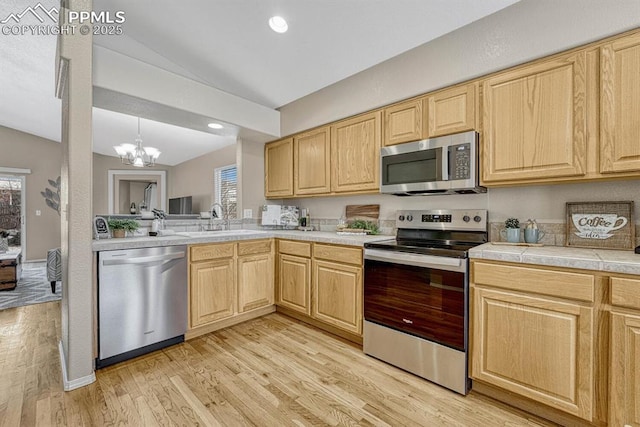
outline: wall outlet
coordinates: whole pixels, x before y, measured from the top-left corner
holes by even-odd
[[[41,210],[36,210],[35,213],[36,216],[41,216]]]
[[[253,214],[252,209],[244,209],[243,212],[243,219],[251,219],[253,218]]]

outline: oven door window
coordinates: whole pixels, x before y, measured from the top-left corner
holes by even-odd
[[[442,148],[435,148],[400,154],[389,155],[382,157],[382,185],[390,185],[433,182],[442,180]]]
[[[464,273],[389,263],[369,260],[365,260],[364,315],[366,320],[376,323],[463,351],[465,350],[465,277]]]

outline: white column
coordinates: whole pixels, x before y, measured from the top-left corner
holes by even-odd
[[[62,338],[60,347],[65,391],[77,388],[95,381],[93,365],[93,316],[95,305],[93,298],[92,213],[92,34],[83,35],[77,30],[74,34],[62,34],[58,40],[58,70],[57,87],[58,95],[62,100],[62,147],[63,151],[61,197],[61,243],[63,268],[62,293]],[[69,10],[88,11],[92,10],[92,0],[62,0],[59,16],[62,24],[67,12],[63,7]]]

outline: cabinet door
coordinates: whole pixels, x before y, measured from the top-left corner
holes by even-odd
[[[594,328],[593,309],[578,304],[475,287],[472,292],[473,321],[472,368],[472,378],[486,382],[590,421],[593,416]]]
[[[190,289],[191,327],[199,326],[217,320],[232,316],[234,312],[235,290],[235,263],[233,258],[191,263],[191,285]]]
[[[273,258],[270,253],[238,258],[238,312],[241,313],[258,308],[274,304]]]
[[[314,260],[312,317],[337,327],[356,334],[362,335],[362,268],[358,267],[323,261]]]
[[[409,101],[389,107],[384,109],[384,136],[383,145],[387,146],[407,142],[423,139],[423,98]]]
[[[294,191],[293,184],[293,138],[286,139],[265,144],[265,197],[279,197],[292,196]]]
[[[327,193],[331,192],[330,183],[330,127],[324,127],[295,136],[294,141],[294,160],[295,166],[294,170],[295,174],[294,181],[296,195],[303,195]]]
[[[476,84],[467,84],[469,85],[460,86],[438,92],[426,98],[427,110],[427,118],[428,127],[427,134],[428,138],[444,135],[473,130],[477,127],[475,118],[476,110]]]
[[[639,81],[640,69],[640,34],[635,34],[614,41],[602,47],[601,56],[601,121],[600,150],[600,169],[601,173],[607,173],[640,171],[640,85]]]
[[[279,271],[278,278],[278,291],[277,304],[310,316],[311,269],[311,259],[290,255],[280,254],[278,264]]]
[[[556,177],[584,176],[586,167],[586,52],[579,52],[571,55],[522,67],[499,74],[484,81],[483,86],[483,184],[552,181]]]
[[[636,316],[616,313],[612,313],[612,329],[611,344],[612,350],[610,392],[611,399],[610,414],[610,426],[640,426],[640,314]]]
[[[346,192],[365,191],[372,192],[379,191],[379,169],[381,141],[381,112],[379,111],[339,122],[331,126],[331,146],[332,168],[331,187],[333,192]]]

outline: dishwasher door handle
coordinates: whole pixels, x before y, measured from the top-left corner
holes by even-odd
[[[114,259],[106,259],[102,261],[103,266],[118,265],[145,264],[161,261],[169,261],[183,258],[186,256],[185,252],[179,252],[177,253],[164,255],[154,256],[147,256],[130,258]]]

